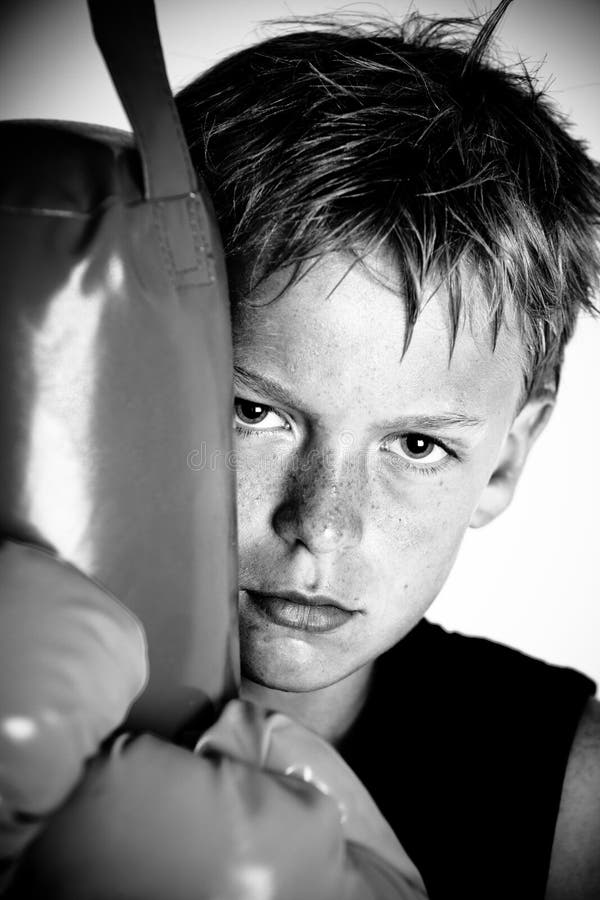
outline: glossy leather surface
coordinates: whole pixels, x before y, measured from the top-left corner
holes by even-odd
[[[113,745],[110,755],[96,758],[85,777],[29,850],[27,865],[18,870],[9,897],[13,900],[114,900],[259,900],[427,900],[421,878],[365,790],[331,746],[309,731],[278,714],[272,717],[261,708],[232,701],[195,755],[151,736],[124,736]]]
[[[237,600],[233,474],[227,455],[231,438],[231,344],[226,280],[219,240],[207,203],[198,192],[181,197],[145,200],[140,160],[128,134],[89,126],[49,123],[0,123],[0,376],[3,384],[0,412],[0,535],[48,547],[104,586],[139,617],[147,633],[150,659],[150,684],[134,708],[129,725],[172,736],[193,716],[211,716],[226,698],[235,694],[238,668],[236,608]],[[198,264],[185,264],[190,254]]]
[[[3,539],[0,554],[0,896],[19,857],[84,775],[88,760],[96,754],[103,741],[119,726],[147,681],[147,650],[143,631],[136,617],[77,569],[41,549]]]

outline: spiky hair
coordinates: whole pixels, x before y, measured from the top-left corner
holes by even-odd
[[[556,385],[564,348],[580,310],[592,310],[599,272],[600,171],[524,66],[504,67],[493,52],[492,35],[510,0],[504,0],[487,19],[432,19],[413,14],[401,23],[381,22],[357,24],[304,20],[291,31],[233,54],[180,92],[177,103],[194,162],[213,197],[228,259],[242,259],[262,278],[287,265],[297,272],[305,262],[328,252],[345,251],[359,258],[384,245],[397,264],[408,321],[407,342],[424,300],[424,286],[440,278],[447,285],[452,340],[464,315],[481,315],[482,303],[494,341],[509,309],[518,323],[525,355],[524,398]],[[463,275],[475,275],[479,290]]]

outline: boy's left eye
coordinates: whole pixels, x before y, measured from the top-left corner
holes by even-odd
[[[417,433],[409,433],[386,439],[384,449],[393,453],[413,463],[425,462],[429,464],[439,463],[450,454],[435,440],[425,435]]]

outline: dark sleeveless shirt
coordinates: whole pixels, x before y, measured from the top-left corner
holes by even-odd
[[[595,684],[581,673],[547,664],[488,640],[451,633],[423,619],[402,641],[378,659],[367,704],[338,750],[366,786],[423,877],[431,900],[543,900],[564,774],[576,726],[587,700],[595,691]]]

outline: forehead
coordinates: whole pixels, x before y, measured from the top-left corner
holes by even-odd
[[[516,330],[504,325],[493,348],[490,329],[483,317],[474,316],[460,325],[453,343],[448,313],[448,296],[443,284],[423,306],[405,353],[406,313],[394,267],[383,255],[368,257],[363,265],[342,254],[324,255],[291,284],[288,270],[275,273],[248,296],[243,296],[243,270],[233,277],[235,357],[239,365],[264,376],[301,385],[318,403],[319,397],[329,398],[334,384],[344,403],[351,395],[355,404],[375,404],[382,413],[388,403],[409,413],[434,404],[439,412],[462,410],[487,415],[509,407],[515,412],[522,385],[522,348]]]

